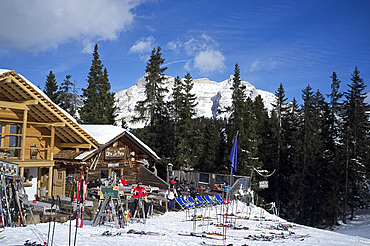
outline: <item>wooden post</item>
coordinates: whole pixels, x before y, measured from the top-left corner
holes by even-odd
[[[55,130],[54,126],[51,126],[51,135],[50,150],[50,160],[53,160],[54,149],[55,135]]]
[[[52,196],[52,188],[53,172],[53,166],[50,166],[49,169],[48,185],[48,196]]]
[[[25,159],[26,136],[27,122],[27,118],[28,112],[29,111],[25,110],[23,112],[23,118],[22,133],[21,150],[21,161],[24,161]]]
[[[20,173],[19,174],[21,178],[24,176],[24,167],[20,167]]]
[[[39,189],[41,186],[41,176],[42,172],[41,171],[41,167],[38,167],[38,171],[37,184],[37,188],[36,186],[37,190],[37,192],[39,199],[41,196],[41,194]]]

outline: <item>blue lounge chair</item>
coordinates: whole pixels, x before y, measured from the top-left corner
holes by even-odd
[[[215,205],[219,205],[220,203],[218,201],[216,202],[212,200],[209,196],[210,195],[204,195],[204,197],[208,203],[209,204]]]
[[[216,200],[220,203],[218,204],[223,204],[224,203],[223,200],[219,194],[216,194],[215,196]]]
[[[199,202],[204,206],[210,205],[207,203],[207,201],[204,201],[202,197],[203,196],[197,195],[196,197]]]
[[[197,207],[201,207],[205,204],[201,203],[198,203],[190,196],[188,196],[187,200],[192,204]]]
[[[178,204],[179,204],[183,211],[184,210],[189,209],[193,207],[194,207],[194,205],[187,203],[183,198],[177,197],[175,199]]]

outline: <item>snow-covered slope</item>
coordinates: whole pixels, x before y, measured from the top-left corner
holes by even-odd
[[[233,80],[233,75],[226,80],[219,82],[212,81],[206,78],[197,79],[193,79],[194,85],[192,93],[196,95],[198,103],[196,107],[196,116],[199,117],[203,116],[208,118],[213,117],[227,117],[229,116],[227,112],[217,115],[217,109],[224,109],[229,106],[231,106],[232,98],[231,100],[232,92],[231,88]],[[123,90],[115,94],[118,108],[119,106],[119,115],[117,119],[124,118],[130,127],[142,127],[142,125],[131,125],[129,122],[135,114],[135,106],[138,101],[145,100],[146,97],[145,92],[145,81],[144,76],[133,86],[126,90]],[[275,97],[273,93],[268,92],[256,89],[253,85],[245,81],[241,81],[246,87],[246,95],[254,99],[256,96],[261,95],[267,109],[269,110],[273,109],[271,103],[275,102]],[[166,96],[166,100],[172,100],[171,96],[175,78],[168,76],[166,78],[165,85],[169,92]]]
[[[91,227],[92,221],[85,221],[83,228],[75,229],[75,220],[73,220],[71,229],[69,221],[65,223],[56,223],[53,242],[54,246],[69,245],[69,230],[71,230],[71,245],[83,246],[124,245],[137,246],[190,245],[231,245],[235,246],[248,245],[297,245],[301,246],[322,245],[328,246],[347,245],[370,245],[370,239],[362,237],[342,234],[325,230],[318,229],[291,223],[268,213],[260,207],[252,206],[248,207],[243,202],[232,203],[228,210],[228,214],[235,214],[227,217],[227,221],[226,240],[222,240],[223,229],[221,225],[224,219],[220,214],[225,212],[221,206],[205,209],[190,210],[189,215],[196,213],[198,221],[191,221],[184,211],[178,212],[171,212],[148,219],[146,224],[136,222],[128,224],[125,228],[116,229],[113,222],[108,222],[97,227]],[[35,241],[42,244],[48,240],[49,222],[35,225],[29,225],[25,227],[5,228],[0,235],[0,245],[22,245],[26,240]],[[143,231],[146,234],[131,234],[130,230]],[[200,220],[200,215],[207,216],[205,220]],[[110,236],[102,235],[105,231],[109,232]],[[77,229],[76,244],[73,240]],[[51,231],[55,228],[52,222]],[[50,231],[50,242],[53,235]],[[196,233],[194,237],[190,233]]]

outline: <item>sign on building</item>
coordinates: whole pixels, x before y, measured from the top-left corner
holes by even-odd
[[[259,188],[263,189],[268,188],[268,181],[259,181]]]
[[[105,150],[105,159],[122,159],[125,155],[125,148],[123,147],[110,147]]]

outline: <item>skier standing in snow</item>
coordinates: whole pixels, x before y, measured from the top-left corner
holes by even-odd
[[[165,196],[167,197],[168,201],[168,211],[172,211],[174,204],[174,198],[177,197],[177,193],[173,185],[171,184],[166,192]]]
[[[148,209],[148,205],[146,201],[145,200],[146,195],[147,197],[147,193],[145,189],[142,185],[142,182],[138,182],[137,186],[133,189],[133,193],[134,201],[133,207],[132,216],[134,216],[134,214],[137,208],[139,201],[140,197],[141,198],[143,199],[144,207],[145,214],[146,214]]]

